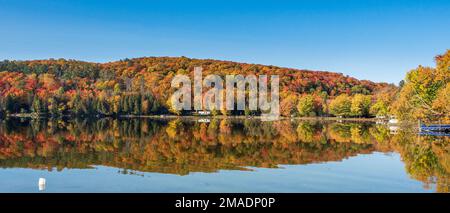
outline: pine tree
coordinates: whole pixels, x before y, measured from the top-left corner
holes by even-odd
[[[133,114],[138,115],[142,114],[141,113],[142,106],[141,105],[141,95],[132,96],[134,97],[134,103]]]

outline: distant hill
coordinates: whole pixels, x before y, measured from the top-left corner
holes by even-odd
[[[106,115],[119,114],[156,114],[167,113],[167,100],[173,89],[170,88],[170,83],[175,74],[193,74],[194,67],[201,66],[203,70],[203,76],[214,74],[223,76],[230,74],[280,75],[280,94],[282,104],[295,104],[283,113],[287,115],[291,113],[296,103],[286,103],[289,97],[300,97],[305,94],[311,94],[324,100],[323,105],[327,105],[327,100],[331,100],[336,96],[343,94],[353,95],[355,94],[374,95],[378,93],[397,89],[394,85],[385,83],[376,83],[366,80],[361,80],[338,73],[325,71],[316,71],[295,69],[264,65],[205,59],[194,59],[183,57],[145,57],[106,63],[94,63],[72,60],[59,59],[23,61],[0,61],[0,101],[3,111],[16,112],[30,112],[41,111],[47,113],[64,114],[68,112],[78,114],[84,114],[90,111]]]

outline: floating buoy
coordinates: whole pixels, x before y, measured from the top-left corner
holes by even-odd
[[[40,191],[45,190],[46,180],[45,178],[39,178],[39,183],[38,181],[39,189]]]

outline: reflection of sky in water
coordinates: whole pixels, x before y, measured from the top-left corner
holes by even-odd
[[[338,162],[332,162],[304,165],[282,165],[279,169],[249,168],[254,171],[235,171],[223,170],[213,173],[194,172],[184,176],[169,174],[136,172],[136,174],[121,174],[122,169],[100,166],[95,169],[65,169],[60,172],[54,171],[26,169],[0,169],[0,192],[38,192],[38,181],[40,177],[45,177],[47,182],[45,192],[428,192],[435,191],[435,189],[424,189],[422,182],[410,178],[406,172],[402,161],[397,153],[387,154],[376,152],[372,154],[363,154]]]

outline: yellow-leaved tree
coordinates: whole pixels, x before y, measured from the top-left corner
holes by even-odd
[[[410,120],[419,119],[427,121],[443,120],[447,120],[450,112],[445,105],[449,105],[448,92],[447,88],[450,81],[450,49],[444,54],[436,57],[436,68],[419,66],[419,67],[409,72],[406,77],[405,84],[402,88],[397,99],[392,106],[393,113],[401,120]]]

